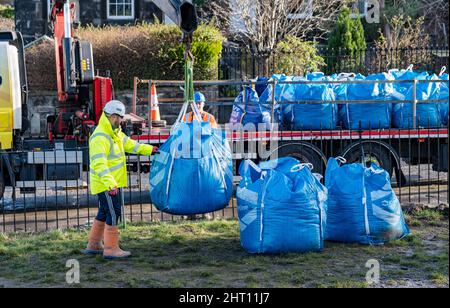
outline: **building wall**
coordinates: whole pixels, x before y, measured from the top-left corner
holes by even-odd
[[[159,20],[163,20],[163,14],[153,2],[152,0],[135,0],[135,20],[109,20],[107,17],[107,0],[70,0],[78,4],[76,13],[79,18],[81,25],[91,24],[98,26],[109,24],[133,24],[140,21],[153,22],[155,15]],[[49,4],[49,0],[14,0],[16,15],[16,29],[22,33],[26,42],[30,42],[46,34],[51,35],[48,19]]]
[[[15,0],[15,18],[16,30],[21,32],[26,42],[29,42],[45,34],[46,34],[47,22],[47,6],[43,0]]]

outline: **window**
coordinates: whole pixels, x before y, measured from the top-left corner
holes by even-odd
[[[363,18],[366,16],[368,7],[368,4],[366,0],[356,0],[351,7],[354,12],[355,13],[351,13],[350,17],[353,18],[359,18],[357,17]]]
[[[298,10],[297,11],[297,12],[289,14],[288,17],[288,18],[293,19],[308,19],[312,17],[314,8],[313,5],[313,0],[304,0],[306,1],[302,1]]]
[[[107,7],[108,19],[120,19],[118,20],[127,19],[134,19],[135,13],[135,5],[134,0],[108,0],[107,3]]]

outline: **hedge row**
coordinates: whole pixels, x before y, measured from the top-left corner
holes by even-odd
[[[10,19],[13,21],[14,21],[14,8],[10,5],[6,5],[0,4],[0,17]]]
[[[0,16],[0,31],[3,30],[13,30],[15,27],[14,23],[14,19],[7,18]]]
[[[135,26],[109,26],[102,28],[98,28],[90,26],[77,29],[77,36],[82,40],[90,41],[93,46],[95,67],[103,75],[109,69],[116,90],[124,90],[132,88],[134,77],[149,79],[178,80],[183,79],[184,45],[180,43],[181,33],[177,26],[173,25],[153,24],[144,24]],[[223,37],[219,30],[210,25],[202,24],[194,34],[194,41],[192,45],[192,51],[196,60],[194,74],[195,79],[216,79],[218,72],[218,63],[222,49]],[[56,86],[54,51],[53,42],[44,41],[27,49],[26,54],[30,90],[55,90]]]

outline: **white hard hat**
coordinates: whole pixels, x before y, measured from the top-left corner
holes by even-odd
[[[109,115],[116,114],[122,117],[126,116],[125,115],[125,107],[123,103],[117,100],[111,100],[104,106],[103,111]]]

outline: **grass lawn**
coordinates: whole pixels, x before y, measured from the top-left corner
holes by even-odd
[[[106,261],[99,257],[88,257],[80,254],[79,250],[84,248],[87,237],[87,231],[66,230],[35,234],[0,234],[0,287],[202,287],[367,287],[365,280],[367,269],[365,265],[369,259],[379,260],[381,267],[380,287],[449,287],[449,219],[436,211],[425,210],[406,216],[413,235],[399,241],[392,242],[383,246],[368,246],[327,243],[325,250],[321,253],[270,255],[250,255],[241,248],[239,237],[239,226],[237,220],[189,221],[142,224],[129,224],[122,232],[122,247],[134,252],[132,259],[121,261]],[[80,284],[68,285],[65,280],[67,270],[66,261],[70,259],[77,259],[80,265]]]

